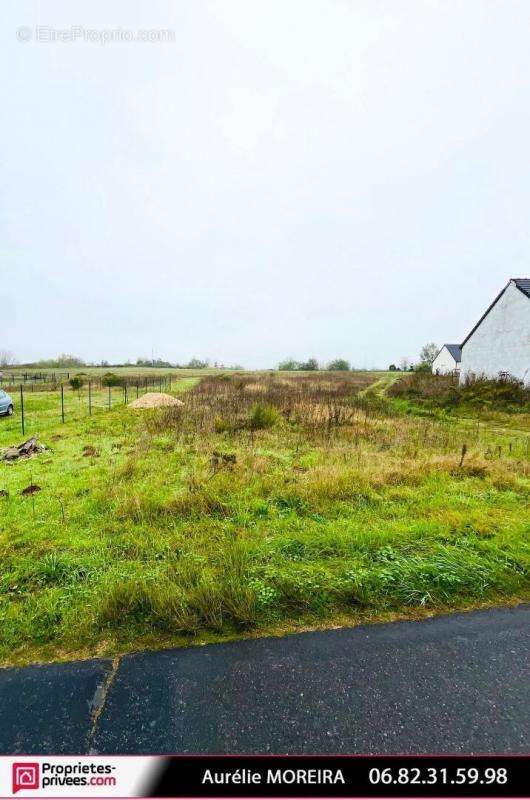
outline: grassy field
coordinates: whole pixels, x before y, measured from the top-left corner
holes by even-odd
[[[0,465],[0,657],[4,664],[121,653],[138,648],[194,643],[305,628],[432,613],[528,599],[530,456],[530,418],[523,407],[502,409],[452,405],[450,411],[395,390],[396,375],[361,373],[189,375],[171,385],[186,403],[182,408],[136,411],[125,406],[118,387],[112,409],[106,411],[107,391],[96,395],[92,417],[86,414],[86,395],[68,389],[66,423],[60,421],[57,392],[32,392],[26,402],[26,435],[35,433],[50,450],[30,460]],[[0,419],[0,446],[21,442],[19,419]],[[39,485],[40,491],[22,495],[28,485]]]
[[[176,377],[201,377],[218,374],[220,370],[212,367],[199,369],[172,367],[148,367],[132,365],[118,367],[106,366],[94,366],[47,367],[43,368],[27,366],[4,367],[2,371],[5,381],[10,381],[13,375],[16,384],[24,380],[25,374],[30,379],[33,375],[42,376],[62,376],[66,381],[66,375],[73,376],[79,374],[84,375],[88,378],[96,378],[107,373],[114,373],[123,376],[147,376],[172,375]]]

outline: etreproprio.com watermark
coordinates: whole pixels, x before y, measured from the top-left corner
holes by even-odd
[[[58,43],[85,43],[103,45],[114,43],[168,43],[175,42],[175,31],[170,29],[142,29],[106,28],[90,28],[79,25],[75,25],[65,28],[58,28],[47,25],[38,25],[34,26],[20,26],[16,31],[16,37],[19,42],[27,43],[31,42],[51,44]]]

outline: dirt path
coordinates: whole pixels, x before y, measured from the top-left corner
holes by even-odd
[[[370,395],[377,397],[382,397],[390,386],[398,379],[399,375],[386,375],[381,377],[360,392],[358,396],[363,397]]]

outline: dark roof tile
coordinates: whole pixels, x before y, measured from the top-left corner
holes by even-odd
[[[530,297],[530,278],[515,278],[513,280],[515,284],[526,296]]]
[[[461,346],[458,344],[445,344],[445,346],[449,352],[456,362],[461,362]]]

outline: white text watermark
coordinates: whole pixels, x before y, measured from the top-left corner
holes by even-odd
[[[54,43],[68,44],[81,42],[85,43],[103,45],[114,43],[160,43],[175,42],[175,31],[170,29],[142,29],[106,28],[89,28],[79,25],[75,25],[65,28],[58,28],[46,25],[37,25],[35,26],[20,26],[16,31],[16,37],[19,42]]]

